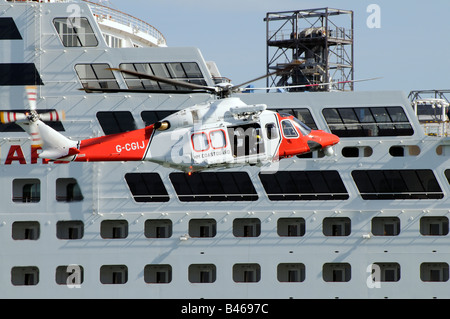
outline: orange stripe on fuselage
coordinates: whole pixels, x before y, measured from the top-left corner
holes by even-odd
[[[122,133],[113,134],[100,137],[83,140],[80,143],[79,149],[80,151],[75,160],[79,162],[96,161],[137,161],[142,160],[148,147],[153,130],[153,125],[152,125],[145,128]]]

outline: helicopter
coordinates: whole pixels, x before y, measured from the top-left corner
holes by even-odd
[[[320,130],[312,130],[294,116],[269,110],[265,104],[247,104],[237,97],[233,97],[232,93],[245,91],[242,86],[272,74],[272,73],[235,86],[229,83],[219,84],[213,87],[178,81],[123,69],[112,69],[129,75],[179,86],[187,89],[176,93],[214,93],[218,98],[202,104],[198,104],[188,107],[144,128],[125,132],[79,140],[71,140],[44,123],[44,121],[57,121],[64,118],[64,113],[59,110],[41,114],[36,111],[37,88],[33,86],[26,87],[30,111],[23,113],[8,111],[0,112],[0,120],[3,124],[16,122],[31,136],[31,147],[40,150],[39,157],[51,161],[97,162],[126,161],[148,161],[189,173],[210,169],[249,165],[269,165],[282,159],[322,149],[326,155],[333,155],[333,146],[339,142],[339,136]],[[133,92],[125,89],[97,89],[84,87],[85,92]],[[158,93],[166,93],[161,91],[154,91]],[[149,91],[139,90],[140,93]]]

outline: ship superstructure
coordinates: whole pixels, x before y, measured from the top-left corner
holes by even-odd
[[[423,298],[448,298],[449,261],[448,228],[450,182],[450,140],[445,136],[430,136],[425,133],[410,102],[403,92],[356,92],[235,94],[247,104],[266,104],[269,109],[294,115],[311,127],[337,134],[341,139],[332,157],[315,151],[307,156],[281,160],[275,170],[265,171],[258,167],[245,167],[188,174],[150,162],[83,163],[45,162],[31,148],[31,141],[25,132],[13,124],[0,126],[1,209],[0,214],[0,298]],[[37,111],[64,110],[67,119],[51,123],[54,128],[75,140],[122,132],[152,124],[176,111],[215,99],[211,94],[87,93],[78,89],[86,86],[109,89],[167,89],[166,84],[130,77],[108,69],[120,67],[200,84],[214,86],[214,80],[199,50],[195,48],[167,48],[160,35],[147,44],[144,35],[135,49],[123,48],[128,40],[113,41],[104,34],[118,37],[119,31],[113,33],[97,11],[98,5],[87,2],[0,1],[0,96],[2,110],[27,110],[24,85],[38,85]],[[73,16],[73,5],[80,14]]]

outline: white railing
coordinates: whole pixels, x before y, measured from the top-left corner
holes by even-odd
[[[116,22],[120,24],[125,25],[131,27],[134,31],[138,31],[146,33],[154,37],[157,41],[158,45],[166,45],[166,40],[162,33],[154,27],[146,22],[142,20],[128,14],[111,8],[106,6],[91,2],[92,1],[82,0],[89,4],[94,15],[99,20],[105,19]]]
[[[154,37],[157,41],[158,45],[166,45],[166,40],[162,33],[154,27],[146,22],[128,14],[101,4],[96,3],[86,0],[81,0],[88,3],[93,13],[98,20],[105,19],[112,21],[131,27],[134,31],[138,31],[146,33]],[[80,0],[6,0],[12,2],[24,3],[25,2],[56,2],[60,3],[69,2],[79,2]]]

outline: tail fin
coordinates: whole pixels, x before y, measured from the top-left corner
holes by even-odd
[[[38,157],[53,160],[59,160],[68,156],[76,155],[80,152],[77,147],[78,141],[71,140],[50,127],[40,120],[35,121],[30,121],[18,122],[16,123],[29,133],[32,139],[32,147],[42,148],[42,151]],[[38,139],[40,143],[35,143],[34,139]]]
[[[48,126],[43,121],[58,121],[65,118],[64,112],[54,110],[46,113],[38,113],[36,109],[37,101],[37,86],[27,86],[26,88],[27,98],[29,106],[29,112],[24,112],[4,111],[0,112],[0,122],[4,124],[11,123],[15,123],[21,126],[31,137],[31,147],[37,149],[43,149],[39,157],[52,160],[58,160],[70,156],[78,154],[80,152],[77,148],[78,142],[70,140],[55,130]]]

